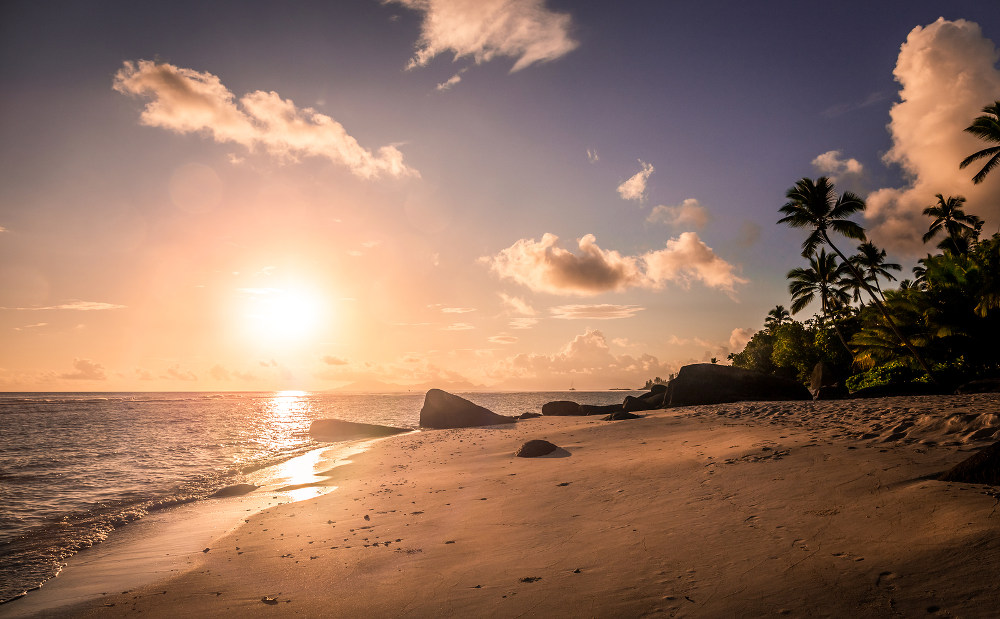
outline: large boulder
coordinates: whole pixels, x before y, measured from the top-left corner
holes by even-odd
[[[1000,441],[990,446],[981,450],[938,477],[942,481],[987,484],[994,485],[1000,485]]]
[[[622,410],[622,404],[598,405],[592,405],[580,404],[580,410],[582,415],[612,414]]]
[[[676,378],[669,383],[667,393],[667,403],[670,407],[748,401],[812,400],[812,395],[804,385],[796,381],[767,375],[737,367],[713,364],[695,364],[682,367]]]
[[[373,438],[387,436],[410,431],[402,428],[344,421],[337,419],[317,419],[310,424],[310,433],[315,439],[325,441],[338,441],[365,438]]]
[[[542,407],[542,415],[549,416],[574,416],[585,415],[586,413],[582,412],[579,404],[572,401],[553,401],[545,403]]]
[[[660,390],[651,390],[650,393],[638,397],[632,396],[626,396],[622,405],[622,410],[626,412],[643,411],[663,408],[667,394],[666,386]]]
[[[454,428],[506,424],[515,422],[517,418],[497,414],[481,406],[475,404],[459,396],[437,389],[431,389],[426,393],[424,403],[420,413],[420,426],[428,428]]]
[[[971,381],[960,386],[956,390],[956,394],[996,393],[1000,391],[1000,378],[984,378]]]

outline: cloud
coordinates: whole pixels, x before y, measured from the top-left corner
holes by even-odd
[[[844,159],[839,150],[830,150],[818,156],[811,162],[814,168],[822,175],[830,177],[835,182],[845,175],[850,174],[860,174],[864,171],[861,163],[853,158]]]
[[[940,18],[932,24],[913,29],[900,49],[894,75],[900,86],[899,101],[890,110],[892,147],[883,157],[885,163],[900,165],[908,182],[904,187],[879,189],[868,196],[866,216],[871,224],[869,234],[878,244],[916,256],[926,250],[920,239],[931,221],[922,215],[923,209],[935,202],[935,194],[967,197],[966,211],[994,224],[1000,215],[1000,179],[991,178],[979,185],[973,185],[971,178],[979,168],[959,170],[958,163],[970,154],[985,147],[985,143],[963,131],[980,114],[982,108],[996,100],[1000,91],[1000,72],[996,65],[1000,55],[993,42],[983,36],[979,25],[965,20],[950,21]]]
[[[822,115],[827,118],[834,118],[853,111],[859,109],[865,108],[885,100],[888,96],[887,92],[878,91],[870,94],[863,100],[859,102],[850,102],[838,104],[829,107],[822,111]]]
[[[395,3],[423,13],[420,37],[414,57],[410,60],[408,68],[423,66],[438,55],[447,52],[453,53],[455,59],[471,56],[476,64],[487,62],[498,56],[516,59],[510,72],[516,72],[535,63],[555,60],[576,48],[578,44],[568,35],[572,20],[568,14],[549,11],[544,5],[544,0],[382,0],[386,3]]]
[[[622,199],[642,201],[645,197],[646,186],[648,178],[655,170],[652,165],[639,160],[641,170],[618,186],[617,190]]]
[[[570,320],[587,319],[604,320],[630,318],[646,308],[638,306],[627,305],[597,304],[599,305],[564,305],[551,308],[550,312],[554,318]]]
[[[743,350],[755,332],[753,329],[745,328],[734,328],[730,334],[729,345],[729,352],[739,352]]]
[[[499,334],[501,335],[492,336],[487,339],[493,343],[508,345],[516,343],[519,339],[519,338],[505,334]]]
[[[599,157],[598,152],[594,149],[587,149],[586,152],[587,158],[589,163],[593,164],[599,162]]]
[[[513,297],[503,293],[498,293],[503,302],[504,306],[515,313],[525,316],[533,316],[537,313],[535,309],[530,306],[526,301],[518,297]]]
[[[538,318],[524,317],[520,318],[514,318],[509,321],[508,326],[513,329],[523,330],[532,328],[540,322]]]
[[[322,357],[323,362],[328,365],[339,366],[348,365],[348,361],[344,359],[333,356],[327,355]]]
[[[123,309],[127,306],[102,302],[80,301],[68,301],[68,302],[56,305],[32,307],[5,307],[0,309],[12,310],[29,311],[66,310],[75,311],[101,311]]]
[[[73,380],[106,380],[106,373],[104,367],[100,364],[88,359],[82,359],[76,358],[73,363],[74,371],[58,375],[59,378]]]
[[[655,207],[647,218],[648,223],[662,223],[677,227],[688,225],[702,230],[711,218],[706,208],[695,199],[687,198],[680,205],[672,206],[660,205]]]
[[[719,257],[693,232],[685,232],[676,238],[667,241],[666,248],[637,256],[624,256],[614,250],[603,250],[597,245],[595,235],[588,234],[578,240],[580,255],[558,247],[558,237],[548,232],[539,240],[522,238],[495,256],[482,258],[501,279],[510,279],[537,291],[558,294],[593,295],[635,287],[658,289],[671,282],[687,288],[693,281],[734,294],[734,285],[748,283],[734,273],[734,267]]]
[[[18,331],[24,331],[38,328],[43,327],[48,325],[50,323],[44,322],[35,323],[18,327],[14,327],[13,330]]]
[[[161,376],[161,378],[165,379],[185,381],[198,381],[197,377],[193,372],[181,370],[179,364],[175,364],[166,369],[166,374]]]
[[[628,355],[619,356],[612,353],[603,332],[591,329],[575,337],[561,349],[553,354],[523,353],[500,361],[490,369],[489,375],[507,388],[542,389],[574,384],[579,388],[602,388],[640,385],[646,380],[655,376],[666,376],[678,369],[674,365],[662,363],[654,356],[646,354],[636,357]]]
[[[476,329],[473,325],[466,323],[453,323],[443,328],[443,330],[452,331],[460,331]]]
[[[454,86],[461,82],[462,77],[460,76],[464,73],[466,69],[463,69],[458,72],[452,76],[444,82],[437,84],[436,89],[443,92],[449,90]]]
[[[5,227],[1,226],[0,227],[0,233],[7,232],[7,229]]]
[[[276,92],[254,91],[237,100],[216,75],[152,61],[140,60],[136,62],[126,61],[114,77],[113,89],[121,93],[150,99],[139,119],[143,125],[162,128],[183,134],[200,132],[211,136],[216,142],[238,144],[252,151],[259,147],[280,158],[293,160],[301,156],[321,157],[346,168],[359,177],[369,179],[385,175],[399,177],[419,174],[404,164],[402,152],[392,145],[381,147],[375,152],[365,149],[335,120],[310,108],[298,108],[291,99],[284,99]]]
[[[475,308],[453,307],[444,307],[440,309],[442,313],[459,314],[469,313],[477,311]]]
[[[146,381],[150,381],[154,379],[153,374],[148,370],[140,368],[135,368],[134,373],[138,380]]]
[[[229,371],[219,364],[215,364],[209,371],[211,377],[218,381],[226,381],[230,380],[230,375]]]

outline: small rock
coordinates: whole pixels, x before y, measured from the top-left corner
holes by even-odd
[[[546,455],[555,451],[559,447],[547,441],[535,439],[525,443],[513,454],[517,457],[522,457],[526,458],[535,457]]]

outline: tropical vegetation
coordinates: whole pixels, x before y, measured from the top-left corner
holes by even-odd
[[[823,362],[850,390],[893,383],[930,382],[944,388],[975,377],[1000,374],[1000,234],[982,239],[983,219],[966,211],[965,197],[939,195],[922,213],[928,218],[923,243],[935,242],[936,253],[928,253],[913,269],[913,279],[896,280],[902,265],[889,261],[886,251],[867,239],[864,229],[850,218],[865,211],[865,200],[848,191],[838,195],[830,178],[802,179],[788,190],[778,223],[808,231],[802,247],[806,264],[787,271],[790,311],[780,304],[766,314],[764,328],[753,335],[742,351],[728,355],[733,365],[808,382],[816,363]],[[1000,144],[1000,101],[986,107],[966,131],[992,144]],[[983,158],[987,162],[972,180],[980,184],[1000,162],[1000,146],[991,146],[972,154],[959,164],[962,169]],[[801,322],[791,318],[818,301],[818,314]],[[839,236],[859,243],[850,257],[841,250]]]

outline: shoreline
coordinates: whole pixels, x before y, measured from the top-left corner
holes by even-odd
[[[246,481],[260,487],[254,492],[221,498],[207,497],[152,512],[111,532],[105,540],[68,557],[59,573],[23,595],[0,605],[0,617],[42,613],[95,600],[109,592],[145,586],[196,567],[203,557],[205,548],[238,528],[248,517],[274,506],[308,500],[336,490],[336,486],[328,483],[330,473],[338,467],[350,464],[350,458],[364,452],[380,438],[367,438],[328,443],[282,461],[245,474]]]
[[[754,402],[651,411],[638,420],[607,422],[590,417],[543,417],[505,426],[419,432],[387,438],[329,476],[339,491],[305,501],[269,507],[217,541],[196,566],[165,580],[73,606],[8,616],[125,616],[130,614],[244,616],[277,604],[287,613],[388,616],[557,614],[694,616],[788,614],[880,616],[893,612],[934,616],[977,615],[1000,605],[1000,587],[991,576],[1000,565],[996,488],[940,482],[932,478],[993,441],[986,429],[999,426],[1000,396],[993,394],[824,402]],[[525,440],[544,438],[563,448],[560,457],[514,458],[511,453]]]

